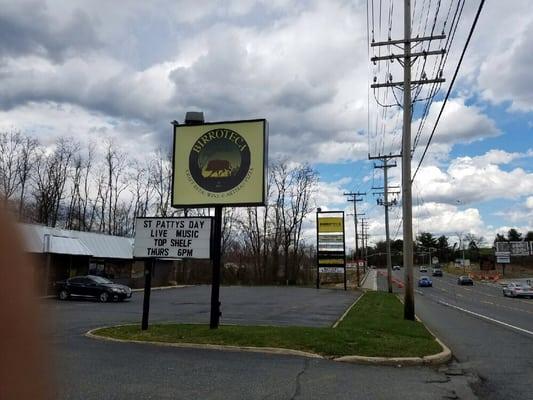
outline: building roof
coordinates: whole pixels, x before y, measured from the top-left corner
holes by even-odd
[[[31,224],[19,224],[22,235],[25,240],[25,247],[26,251],[34,253],[48,253],[79,255],[89,255],[96,258],[108,258],[133,259],[133,239],[129,238],[89,232],[76,231]],[[50,238],[47,243],[47,234]]]

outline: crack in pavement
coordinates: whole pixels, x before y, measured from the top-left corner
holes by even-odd
[[[301,389],[301,384],[300,379],[309,367],[310,365],[310,359],[305,358],[304,362],[304,366],[302,370],[297,374],[296,379],[296,384],[295,391],[290,400],[294,400],[295,399],[300,395]]]

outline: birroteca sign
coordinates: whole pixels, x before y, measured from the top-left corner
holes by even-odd
[[[176,207],[207,207],[215,205],[236,206],[264,205],[266,187],[267,138],[268,130],[266,119],[205,123],[197,125],[175,125],[174,131],[173,176],[172,205]]]

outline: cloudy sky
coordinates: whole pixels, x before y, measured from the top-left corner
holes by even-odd
[[[57,136],[76,136],[82,143],[113,136],[130,154],[148,154],[147,150],[171,144],[170,120],[182,121],[186,110],[203,110],[208,121],[255,118],[267,118],[270,125],[270,156],[298,162],[310,162],[320,173],[319,207],[350,210],[341,193],[354,189],[368,193],[364,202],[358,204],[370,223],[372,239],[383,237],[383,208],[376,205],[371,186],[382,186],[382,176],[367,158],[369,154],[398,153],[401,143],[401,108],[379,106],[376,100],[391,106],[403,96],[400,90],[368,91],[373,78],[382,83],[391,74],[394,82],[402,78],[398,62],[372,64],[369,57],[401,51],[391,46],[369,48],[368,41],[402,37],[403,1],[324,0],[308,1],[268,0],[184,1],[172,0],[134,1],[0,1],[0,129],[18,129],[50,144]],[[472,232],[492,240],[495,233],[515,226],[522,230],[533,229],[533,72],[533,14],[527,0],[493,1],[486,3],[447,105],[413,187],[414,230],[450,234]],[[415,170],[436,119],[478,6],[478,1],[444,0],[413,1],[413,36],[446,33],[450,39],[448,55],[418,59],[412,74],[433,77],[442,69],[445,80],[427,110],[412,161]],[[430,85],[424,85],[417,94],[413,123],[413,139],[420,126]],[[391,234],[400,237],[401,208],[392,209]],[[399,183],[400,168],[390,169],[392,184]],[[434,40],[431,49],[445,48],[447,40]],[[353,242],[353,226],[348,225],[347,240]]]

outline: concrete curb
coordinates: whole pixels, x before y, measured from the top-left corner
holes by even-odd
[[[91,330],[85,333],[85,336],[94,339],[105,341],[125,343],[147,344],[166,347],[199,349],[216,350],[239,352],[245,352],[262,353],[280,355],[288,355],[319,359],[323,359],[326,358],[318,354],[302,351],[289,349],[268,347],[237,346],[225,345],[202,344],[188,343],[175,343],[151,341],[128,340],[122,339],[111,338],[94,334],[93,332],[106,327],[100,327]],[[127,326],[125,325],[115,325],[118,326]]]
[[[366,272],[365,273],[365,274],[361,280],[361,281],[359,285],[360,288],[362,288],[365,282],[369,275],[370,271],[368,268]]]
[[[105,326],[92,329],[85,333],[85,336],[94,339],[113,342],[126,343],[146,344],[178,348],[204,349],[211,350],[262,353],[269,354],[298,356],[317,359],[329,359],[333,361],[340,362],[371,365],[400,366],[432,366],[444,364],[450,361],[452,357],[451,350],[426,327],[430,333],[440,345],[443,351],[432,355],[420,357],[371,357],[354,355],[337,357],[325,357],[315,353],[289,349],[268,347],[237,346],[204,344],[186,343],[175,343],[151,341],[130,340],[111,338],[95,334],[94,332],[99,329],[108,328],[114,326]],[[362,293],[335,323],[331,328],[336,328],[349,312],[366,293]],[[113,325],[116,326],[131,326],[136,324]],[[420,320],[416,315],[416,320]]]
[[[333,329],[337,328],[337,327],[343,320],[349,312],[357,303],[365,294],[367,292],[363,292],[347,309],[341,316],[332,326]]]

